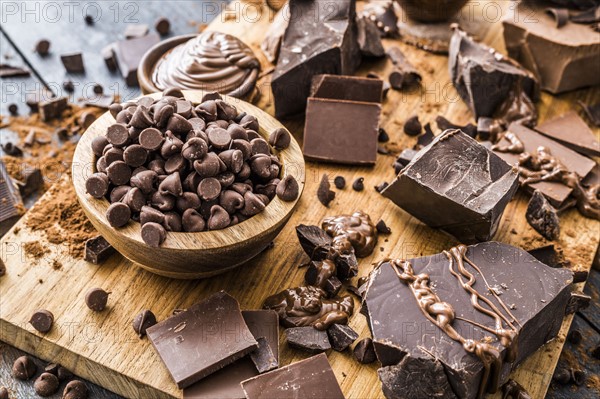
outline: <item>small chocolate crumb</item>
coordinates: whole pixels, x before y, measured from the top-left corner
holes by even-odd
[[[378,220],[380,221],[376,224],[376,228],[379,233],[384,234],[391,234],[391,230],[386,224],[384,220]]]
[[[94,17],[89,14],[86,14],[84,18],[85,23],[88,25],[93,25],[95,21],[94,22]]]
[[[50,41],[49,41],[45,39],[41,39],[36,43],[35,50],[39,55],[44,56],[48,54],[49,53],[50,45]]]
[[[335,192],[330,190],[330,184],[328,178],[325,173],[322,178],[319,186],[317,192],[317,198],[324,206],[329,207],[329,203],[335,198]]]
[[[103,86],[101,84],[97,83],[93,85],[93,92],[96,94],[103,94],[104,90]]]
[[[387,142],[390,140],[389,136],[385,129],[384,129],[380,127],[378,131],[378,142],[383,142],[381,143]]]
[[[86,304],[88,308],[94,311],[99,312],[103,311],[106,307],[109,293],[100,288],[92,288],[86,293],[85,300]]]
[[[364,179],[362,176],[354,181],[352,186],[353,190],[359,192],[364,190]]]
[[[422,130],[422,126],[416,114],[405,121],[404,126],[404,131],[407,135],[412,136],[417,136],[421,134]]]
[[[340,190],[344,189],[346,185],[346,181],[344,177],[342,176],[336,176],[334,179],[334,184],[336,188]]]

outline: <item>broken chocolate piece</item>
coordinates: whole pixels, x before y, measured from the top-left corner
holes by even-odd
[[[152,47],[160,41],[159,35],[155,33],[150,33],[141,37],[116,42],[114,51],[115,53],[119,69],[128,86],[137,86],[137,69],[142,58],[146,51]]]
[[[540,191],[536,190],[529,201],[526,213],[526,218],[531,227],[544,237],[546,239],[550,241],[558,240],[560,233],[560,221],[556,210],[548,201]]]
[[[0,232],[0,237],[2,237],[20,218],[24,211],[22,200],[17,185],[10,176],[3,161],[0,159]]]
[[[147,335],[179,388],[185,388],[251,352],[258,348],[258,344],[250,332],[243,318],[237,301],[227,293],[221,291],[185,311],[171,317],[147,329]],[[205,329],[208,324],[216,331],[223,331],[234,332],[233,334],[207,334]]]
[[[299,327],[289,328],[285,330],[286,342],[290,347],[314,354],[327,351],[331,349],[331,347],[326,330],[322,331],[310,326],[305,327]]]
[[[533,101],[537,101],[539,97],[539,86],[533,74],[523,68],[513,60],[504,56],[487,46],[474,41],[468,34],[458,28],[454,28],[454,32],[450,43],[449,56],[449,71],[453,84],[461,97],[473,112],[475,119],[482,117],[492,117],[509,96],[520,91]]]
[[[396,204],[431,227],[439,228],[454,236],[462,242],[472,242],[489,240],[495,234],[504,209],[515,193],[518,187],[518,171],[467,135],[458,130],[448,130],[435,138],[433,142],[419,152],[410,163],[400,173],[394,182],[383,191],[382,195],[390,199]]]
[[[42,102],[38,104],[40,116],[42,121],[47,122],[55,118],[59,118],[62,114],[68,107],[68,100],[66,96],[57,98]]]
[[[382,79],[324,74],[313,76],[311,87],[310,97],[326,99],[365,102],[380,103],[382,98],[382,91],[383,83]]]
[[[81,53],[75,53],[71,54],[61,55],[60,57],[64,67],[67,73],[73,73],[77,74],[86,72],[85,71],[83,60],[83,57]]]
[[[319,398],[338,399],[345,399],[325,354],[320,354],[310,358],[281,368],[244,381],[241,384],[247,399],[273,398],[284,399],[315,399]]]
[[[255,351],[250,353],[250,356],[253,362],[259,373],[263,374],[262,373],[278,368],[278,361],[272,351],[266,338],[262,337],[256,338],[258,343],[258,347]]]
[[[366,3],[363,9],[362,14],[374,22],[379,30],[382,37],[399,37],[398,22],[398,18],[394,9],[394,1],[389,1],[385,6],[377,2],[372,2]]]
[[[328,178],[325,173],[322,178],[319,186],[317,190],[317,198],[324,206],[328,207],[330,202],[335,198],[335,192],[330,190],[330,184]]]
[[[380,32],[375,22],[365,16],[357,17],[357,27],[358,31],[357,40],[362,55],[366,57],[383,57],[385,54],[385,50],[382,43]]]
[[[571,285],[571,271],[564,269],[553,269],[543,265],[521,249],[497,242],[488,242],[468,247],[460,246],[436,255],[414,259],[383,262],[372,272],[365,297],[368,323],[372,333],[377,356],[382,365],[379,376],[391,397],[402,389],[416,399],[429,398],[432,391],[414,390],[413,372],[419,369],[419,375],[425,375],[436,397],[460,398],[471,399],[496,390],[507,380],[509,372],[544,344],[558,335],[570,297]],[[464,346],[461,340],[469,340],[473,345]],[[501,296],[491,288],[500,287]],[[397,334],[398,330],[412,333]],[[500,264],[503,273],[497,273]]]
[[[368,364],[372,363],[377,360],[377,359],[372,338],[366,338],[357,343],[353,350],[354,357],[362,364]]]
[[[89,239],[85,242],[85,247],[84,260],[96,264],[101,264],[113,254],[117,251],[101,236],[98,236],[93,238]]]
[[[347,349],[360,335],[350,327],[346,325],[338,324],[334,324],[327,330],[327,334],[332,348],[336,351],[341,352]]]
[[[22,67],[15,66],[1,62],[0,67],[0,78],[17,77],[26,77],[30,76],[30,71]]]
[[[570,268],[571,262],[565,258],[562,250],[556,248],[554,244],[551,244],[546,246],[538,248],[528,251],[528,253],[535,257],[539,261],[553,268]]]
[[[462,131],[471,137],[476,138],[478,130],[477,131],[477,126],[473,125],[474,124],[469,123],[463,126],[458,125],[454,124],[441,115],[436,116],[436,123],[438,128],[443,131],[450,129],[458,129]],[[478,118],[481,119],[483,118]]]
[[[261,49],[270,63],[275,64],[279,57],[280,50],[284,35],[289,23],[289,16],[285,13],[283,8],[284,11],[279,10],[272,21],[267,30],[264,38],[261,44]]]
[[[596,139],[596,135],[592,131],[576,112],[572,111],[537,125],[535,128],[538,132],[559,142],[565,146],[577,152],[590,156],[600,156],[600,142]]]
[[[574,291],[570,293],[570,296],[565,312],[566,315],[573,314],[588,307],[591,301],[591,297],[581,292]]]
[[[421,135],[418,136],[416,146],[413,148],[419,150],[428,145],[432,142],[435,137],[435,136],[431,127],[430,123],[427,123],[424,127],[425,132]]]
[[[579,100],[579,105],[581,106],[588,118],[596,127],[600,127],[600,103],[592,105],[586,104],[580,101]]]
[[[409,86],[420,83],[421,79],[422,79],[420,74],[408,60],[402,52],[400,48],[395,46],[388,49],[387,54],[394,66],[394,70],[389,74],[389,80],[391,87],[397,90],[401,90]]]
[[[292,0],[289,4],[290,14],[289,23],[284,36],[277,65],[272,78],[272,87],[274,98],[276,117],[281,118],[304,113],[313,75],[333,73],[344,75],[352,75],[361,61],[360,50],[356,38],[357,32],[355,22],[355,0],[338,0],[333,8],[325,2],[313,0]]]

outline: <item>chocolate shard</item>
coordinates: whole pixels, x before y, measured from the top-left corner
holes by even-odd
[[[86,241],[85,246],[84,258],[85,260],[94,264],[101,264],[113,254],[117,251],[101,236],[97,236]]]
[[[591,301],[591,297],[581,292],[574,291],[570,293],[570,297],[567,305],[565,310],[565,314],[570,315],[568,314],[573,314],[581,310],[583,310],[589,307]]]
[[[280,50],[284,35],[289,23],[289,19],[286,14],[286,8],[283,8],[278,11],[266,32],[265,36],[261,44],[261,49],[270,63],[275,64],[279,57]]]
[[[250,353],[250,357],[258,371],[261,374],[272,370],[278,368],[279,364],[277,358],[271,349],[269,342],[265,337],[255,337],[258,343],[258,347],[255,351]]]
[[[346,325],[334,324],[327,331],[327,332],[331,346],[335,351],[341,352],[345,350],[353,343],[359,338],[359,334],[350,327]]]
[[[469,243],[488,240],[495,234],[504,209],[515,193],[518,187],[518,171],[470,137],[458,130],[448,130],[435,138],[433,142],[419,152],[397,177],[382,193],[396,204],[431,227],[439,228],[454,236],[462,242]]]
[[[364,364],[369,364],[374,362],[377,360],[377,356],[375,352],[373,340],[370,338],[363,339],[354,347],[353,352],[354,356],[359,363]]]
[[[553,268],[570,268],[571,264],[569,260],[565,258],[563,251],[557,248],[556,248],[554,244],[549,245],[545,246],[528,251],[528,253],[535,257],[539,261]]]
[[[364,102],[380,103],[382,99],[383,82],[381,79],[325,74],[313,76],[311,87],[310,97],[351,101]]]
[[[68,107],[68,100],[66,96],[57,98],[42,102],[38,104],[40,116],[42,121],[47,122],[55,118],[59,118],[62,114]]]
[[[577,152],[590,156],[600,156],[600,143],[593,132],[578,114],[574,110],[560,116],[540,124],[535,127],[536,130],[544,135],[557,141],[569,148]]]
[[[258,345],[248,328],[242,316],[237,300],[222,290],[185,311],[171,317],[147,329],[147,335],[177,385],[181,389],[185,388],[252,352],[257,349]],[[205,327],[211,325],[216,331],[233,331],[235,334],[206,334]]]
[[[597,66],[600,62],[600,44],[597,33],[588,26],[573,23],[569,23],[558,29],[553,18],[544,12],[544,5],[533,2],[520,2],[514,9],[514,15],[510,12],[503,21],[503,31],[504,39],[509,56],[515,59],[537,76],[543,89],[556,94],[576,89],[600,84],[600,76]],[[529,15],[537,23],[528,23],[529,18],[515,18],[516,15]],[[547,61],[552,58],[552,62]]]
[[[560,233],[560,220],[556,210],[548,201],[541,192],[536,190],[529,201],[526,213],[526,218],[531,227],[544,237],[546,239],[550,241],[558,240]]]
[[[357,40],[355,0],[338,0],[333,8],[328,3],[315,0],[291,0],[289,4],[291,16],[283,40],[277,65],[272,78],[272,88],[274,97],[276,117],[281,118],[304,113],[307,99],[309,95],[311,80],[314,75],[325,73],[347,75],[352,75],[360,63],[360,51]]]
[[[310,326],[305,327],[299,327],[289,328],[285,330],[286,342],[290,347],[314,354],[327,351],[331,349],[331,346],[328,337],[327,332],[318,330]]]
[[[146,51],[159,42],[161,37],[156,33],[150,33],[141,37],[116,42],[114,51],[117,59],[117,63],[120,71],[128,86],[137,86],[138,82],[137,77],[137,70],[141,60]]]
[[[578,101],[579,105],[581,106],[588,118],[596,127],[600,127],[600,103],[592,105],[583,103],[584,102]]]
[[[420,375],[428,375],[427,381],[441,381],[431,385],[444,389],[436,392],[436,397],[443,395],[471,399],[496,390],[508,379],[509,371],[517,366],[544,344],[558,335],[571,296],[572,273],[565,269],[555,269],[545,266],[522,249],[498,242],[487,242],[467,247],[462,245],[440,254],[414,259],[382,262],[371,274],[365,299],[368,324],[372,334],[377,356],[385,371],[382,382],[397,381],[402,384],[405,373],[418,368]],[[485,373],[491,363],[468,351],[462,344],[446,333],[451,329],[464,339],[473,340],[474,345],[498,360],[496,372]],[[431,398],[429,391],[411,391],[414,399]],[[475,303],[493,311],[486,313],[477,309]],[[419,306],[426,300],[433,304],[426,309]],[[414,290],[418,284],[421,301],[415,297]],[[428,312],[434,308],[441,311],[435,316]],[[465,287],[462,283],[471,279],[474,283]],[[499,333],[498,328],[509,330],[509,334]],[[397,334],[398,330],[412,333]]]
[[[537,101],[539,97],[539,86],[533,74],[524,69],[513,60],[502,55],[489,47],[475,41],[465,32],[456,27],[450,43],[449,54],[449,72],[453,83],[458,93],[472,111],[476,119],[482,116],[487,117],[492,117],[505,100],[508,97],[519,91],[525,94],[533,101]]]
[[[4,162],[0,159],[0,232],[0,238],[19,220],[24,211],[23,205],[17,184],[13,180],[8,173]]]
[[[357,27],[358,31],[357,40],[362,55],[366,57],[375,57],[377,58],[385,56],[385,50],[382,43],[380,32],[375,22],[364,16],[357,18]]]
[[[247,399],[271,398],[286,399],[315,398],[344,399],[344,396],[328,361],[326,355],[323,353],[307,359],[244,381],[241,384]]]
[[[391,87],[397,90],[400,90],[409,86],[420,83],[422,78],[420,74],[408,60],[399,47],[394,46],[387,50],[387,55],[395,67],[389,76],[389,80]]]

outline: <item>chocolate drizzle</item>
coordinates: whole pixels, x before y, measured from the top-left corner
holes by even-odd
[[[271,296],[266,299],[263,305],[264,309],[270,309],[274,310],[278,313],[280,322],[284,327],[293,327],[312,326],[319,330],[325,330],[334,324],[347,324],[348,320],[354,309],[354,304],[353,300],[349,295],[331,299],[327,299],[325,291],[320,288],[312,286],[303,286],[284,290],[277,294]]]
[[[377,242],[377,230],[367,214],[361,211],[357,211],[350,215],[343,215],[325,218],[322,223],[322,229],[326,231],[329,235],[333,237],[333,246],[342,253],[346,253],[353,247],[357,257],[365,257],[371,254]]]
[[[259,73],[260,65],[258,60],[250,48],[234,36],[217,32],[206,31],[194,38],[174,48],[163,56],[157,63],[152,74],[152,79],[157,88],[161,90],[173,87],[184,89],[200,89],[208,91],[215,91],[235,97],[241,98],[248,94],[254,87]]]
[[[503,362],[514,362],[517,354],[516,350],[517,330],[513,324],[520,324],[506,305],[488,284],[479,267],[466,257],[467,246],[460,245],[444,252],[449,261],[449,269],[459,284],[471,297],[471,303],[476,310],[494,319],[495,328],[491,328],[457,316],[451,304],[442,301],[430,285],[430,277],[427,273],[415,274],[411,262],[404,260],[394,260],[390,262],[399,279],[409,287],[425,317],[435,324],[453,340],[459,342],[468,353],[472,353],[480,359],[484,366],[484,372],[477,397],[482,398],[486,392],[493,393],[498,390],[500,381]],[[465,338],[451,325],[455,319],[469,323],[494,335],[507,350],[506,354],[503,359],[501,351],[491,344],[493,337],[486,337],[480,340]],[[476,277],[464,266],[470,265],[481,277],[488,290],[500,305],[504,313],[494,303],[474,288]]]

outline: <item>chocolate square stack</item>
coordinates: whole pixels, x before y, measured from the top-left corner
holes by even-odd
[[[383,192],[381,193],[406,211],[431,227],[442,229],[464,243],[470,243],[489,240],[495,234],[504,209],[515,193],[518,187],[518,171],[471,137],[459,130],[446,130],[418,153]]]

